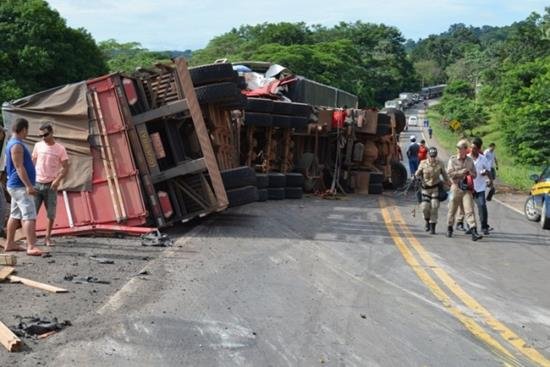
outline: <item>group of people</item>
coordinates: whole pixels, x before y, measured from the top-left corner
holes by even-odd
[[[17,118],[12,126],[12,134],[5,148],[6,160],[7,190],[11,198],[10,214],[8,219],[4,251],[23,251],[32,256],[41,256],[42,252],[36,245],[36,217],[40,208],[44,203],[48,220],[45,238],[45,245],[52,246],[51,233],[54,224],[56,211],[57,191],[68,171],[69,162],[66,150],[62,145],[56,142],[53,133],[53,123],[44,120],[39,128],[41,141],[36,143],[32,152],[28,150],[23,141],[28,136],[29,128],[29,122],[23,118]],[[27,242],[26,248],[19,246],[15,241],[16,230],[21,227]]]
[[[474,202],[478,209],[481,232],[487,236],[492,229],[488,223],[487,201],[491,198],[494,191],[493,181],[496,176],[498,164],[495,154],[496,145],[492,142],[484,152],[482,148],[483,143],[480,138],[474,138],[471,143],[465,139],[460,140],[456,146],[457,154],[450,157],[446,166],[437,158],[438,152],[436,147],[427,148],[427,157],[423,157],[423,149],[426,143],[422,140],[420,145],[416,143],[416,138],[412,136],[407,154],[411,171],[414,178],[418,178],[421,183],[421,206],[425,223],[425,230],[434,235],[438,216],[438,211],[441,201],[445,199],[446,187],[450,187],[450,197],[448,206],[447,225],[447,236],[452,238],[456,219],[456,229],[465,231],[470,234],[473,241],[477,241],[483,237],[478,231],[477,221],[474,213]]]

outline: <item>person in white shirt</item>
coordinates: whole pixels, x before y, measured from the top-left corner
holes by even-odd
[[[488,214],[485,193],[487,186],[487,179],[490,174],[490,166],[486,157],[482,154],[480,154],[480,144],[473,143],[471,151],[469,155],[474,161],[477,175],[474,179],[474,200],[477,206],[482,230],[484,235],[489,235]]]
[[[498,162],[496,158],[495,151],[496,146],[495,143],[491,143],[488,148],[483,153],[488,162],[490,167],[491,179],[495,180],[496,174],[496,170],[498,170]]]

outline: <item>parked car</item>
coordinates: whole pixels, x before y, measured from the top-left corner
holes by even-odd
[[[411,116],[410,116],[408,120],[408,126],[418,126],[418,120],[417,116],[413,116],[415,115]]]
[[[542,228],[545,229],[550,230],[550,166],[547,166],[543,171],[541,175],[534,174],[529,177],[536,183],[531,188],[529,195],[524,206],[524,211],[526,218],[530,221],[540,222]]]

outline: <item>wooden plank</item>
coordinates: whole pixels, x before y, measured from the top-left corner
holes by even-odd
[[[69,291],[68,290],[50,285],[31,280],[31,279],[24,278],[13,275],[11,275],[6,278],[8,279],[13,283],[21,283],[28,286],[47,291],[55,293],[66,293]]]
[[[15,268],[9,266],[5,266],[1,268],[0,269],[0,281],[2,281],[4,280],[15,271]]]
[[[212,146],[210,138],[203,116],[201,108],[198,101],[187,65],[186,59],[179,57],[175,62],[178,76],[177,80],[180,85],[188,104],[192,119],[202,152],[205,159],[206,165],[209,175],[217,200],[217,210],[224,210],[228,205],[228,200],[214,152]]]
[[[15,255],[7,254],[0,254],[0,265],[7,265],[12,266],[16,265],[17,261],[17,257]]]
[[[14,352],[20,349],[22,345],[21,341],[4,323],[0,321],[0,343],[10,352]]]

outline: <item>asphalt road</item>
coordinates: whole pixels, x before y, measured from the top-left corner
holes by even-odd
[[[38,359],[46,366],[440,366],[550,365],[550,295],[548,281],[550,262],[550,235],[517,214],[492,203],[494,234],[475,243],[462,234],[448,240],[441,232],[434,236],[424,233],[420,219],[411,215],[414,205],[411,200],[388,192],[383,196],[350,196],[342,201],[310,198],[253,204],[229,210],[203,222],[147,266],[148,276],[132,279],[95,312],[87,314],[73,322],[74,326],[44,341],[46,348],[22,355],[17,365],[33,367]]]

